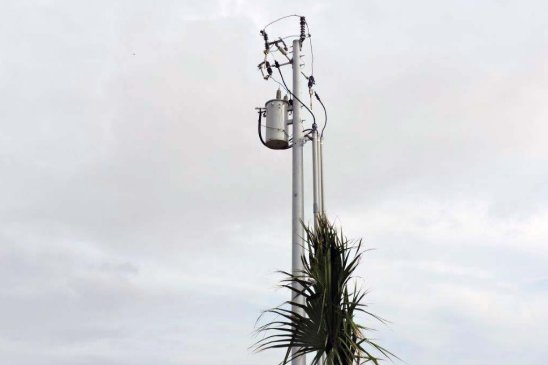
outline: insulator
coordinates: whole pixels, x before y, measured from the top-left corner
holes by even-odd
[[[265,44],[265,51],[268,51],[269,46],[268,43],[268,37],[267,33],[263,30],[261,30],[260,33],[263,37]]]
[[[311,76],[313,75],[309,76],[308,81],[308,88],[311,89],[315,83],[315,80],[313,76]]]
[[[302,44],[304,41],[306,37],[305,27],[306,23],[305,17],[303,16],[304,17],[300,17],[300,43]]]

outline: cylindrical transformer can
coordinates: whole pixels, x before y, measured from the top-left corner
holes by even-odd
[[[280,99],[274,99],[269,101],[265,104],[266,108],[266,133],[265,142],[268,147],[272,149],[285,149],[288,145],[288,135],[286,131],[287,118],[288,114],[288,101]]]

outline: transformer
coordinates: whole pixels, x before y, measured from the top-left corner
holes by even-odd
[[[265,144],[272,149],[284,149],[288,147],[288,132],[287,128],[288,124],[288,117],[289,103],[286,96],[283,100],[279,89],[276,94],[276,98],[268,101],[265,105],[266,109],[266,129]]]

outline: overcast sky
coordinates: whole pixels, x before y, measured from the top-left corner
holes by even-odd
[[[287,14],[306,14],[314,42],[314,68],[318,91],[327,106],[330,120],[325,136],[327,213],[353,238],[362,238],[370,249],[359,270],[371,292],[366,299],[372,311],[392,321],[373,336],[411,365],[545,365],[548,354],[548,9],[546,1],[300,1],[168,1],[0,1],[0,363],[8,365],[176,365],[240,365],[273,364],[281,360],[279,352],[251,353],[254,325],[260,311],[283,302],[289,293],[276,289],[276,270],[290,267],[291,153],[262,148],[256,134],[256,108],[274,95],[277,85],[263,80],[255,66],[261,61],[263,44],[258,32],[267,22]],[[271,26],[271,36],[296,34],[297,18]],[[310,173],[309,145],[305,149],[306,174]],[[306,220],[312,217],[307,189]],[[310,67],[310,51],[304,48],[306,68]]]

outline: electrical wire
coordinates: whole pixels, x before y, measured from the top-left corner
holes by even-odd
[[[296,96],[290,91],[285,82],[285,80],[281,71],[279,67],[276,67],[281,77],[284,87],[293,98],[295,99],[307,109],[311,115],[313,119],[313,126],[317,125],[316,124],[316,121],[315,116],[311,109],[305,104]]]
[[[314,73],[314,57],[313,52],[312,41],[310,33],[308,33],[309,43],[310,47],[311,59],[311,74],[313,77]],[[298,38],[301,36],[298,34],[294,34],[296,35],[291,35],[278,38],[284,40],[290,38]],[[301,73],[307,80],[308,78],[308,77],[305,73],[301,71]],[[276,51],[269,51],[269,53],[273,53],[279,50],[274,50]],[[308,32],[309,32],[308,28],[308,24],[306,22]]]
[[[291,14],[277,19],[267,24],[263,29],[263,31],[269,26],[277,22],[290,17],[298,17],[300,18],[302,16],[295,14]]]
[[[268,148],[268,147],[265,142],[262,136],[261,128],[261,124],[263,111],[260,108],[258,112],[259,113],[258,126],[258,133],[260,140],[264,146]]]
[[[275,82],[282,88],[288,92],[289,92],[289,89],[288,91],[285,85],[284,85],[273,77],[274,76],[270,76],[270,80],[271,79]]]
[[[261,123],[262,119],[263,111],[262,109],[259,109],[258,129],[258,133],[260,140],[264,146],[270,149],[270,148],[265,142],[262,136]],[[289,149],[293,147],[293,144],[291,144],[287,146],[279,149],[286,150],[284,149]],[[288,140],[291,141],[292,139]]]
[[[272,53],[279,52],[278,48],[271,51],[271,45],[267,49],[265,56],[265,62],[268,55],[271,55],[274,65],[277,69],[283,83],[281,83],[270,74],[270,78],[287,91],[291,96],[295,100],[305,107],[312,117],[313,119],[313,124],[311,129],[307,129],[304,131],[311,130],[317,130],[315,115],[310,108],[291,92],[286,83],[283,74],[280,69],[280,65],[277,61]],[[305,21],[306,29],[308,34],[311,58],[311,77],[307,76],[304,72],[300,72],[305,79],[313,78],[314,74],[314,59],[312,39],[308,22]],[[328,118],[327,115],[327,111],[323,102],[315,91],[313,91],[316,98],[320,103],[324,111],[324,124],[321,131],[320,137],[322,138],[326,127]],[[265,31],[267,27],[284,19],[294,17],[305,18],[296,14],[291,14],[277,19],[269,23],[263,28],[262,32],[266,33]],[[262,110],[259,113],[259,136],[263,145],[267,146],[262,137],[261,130],[261,124]],[[302,36],[302,33],[299,35],[291,35],[278,38],[281,40],[292,38],[297,38]],[[292,144],[282,149],[287,149],[293,147],[293,144]],[[301,27],[304,25],[301,22]],[[303,32],[302,27],[300,32]],[[310,134],[309,132],[306,136]],[[290,138],[289,142],[291,142]]]
[[[286,90],[290,95],[293,95],[289,89],[288,90],[287,85],[281,83],[272,76],[270,78],[280,86]],[[311,110],[303,104],[308,110],[310,112],[314,119],[314,123],[313,127],[315,126],[315,117]],[[309,131],[313,131],[314,129],[315,128],[308,128],[303,130],[303,133]],[[311,132],[310,132],[304,136],[304,137],[308,136]],[[289,141],[290,143],[292,140],[292,138],[290,138]],[[294,146],[292,145],[288,147],[290,148]],[[324,123],[324,127],[325,129],[325,125]],[[325,107],[324,110],[325,112]]]
[[[282,37],[279,38],[283,40],[290,38],[299,38],[300,36],[300,34],[293,34],[295,35],[290,35]]]
[[[313,52],[312,39],[309,28],[308,22],[305,22],[308,34],[309,42],[310,46],[311,58],[311,74],[313,77],[314,73],[314,56]]]
[[[320,137],[323,138],[323,134],[327,124],[327,112],[323,102],[322,101],[319,96],[315,91],[314,94],[316,98],[320,103],[324,111],[325,120],[324,121],[324,125],[321,132]]]
[[[312,40],[308,23],[309,22],[305,21],[305,25],[307,30],[309,41],[311,56],[311,75],[314,76],[314,58]],[[302,16],[296,14],[292,14],[277,19],[267,24],[262,30],[263,33],[267,27],[277,22],[290,17],[297,17],[301,18]],[[299,38],[302,36],[299,34],[290,35],[277,38],[280,40],[284,40],[290,38]],[[267,55],[273,53],[278,52],[278,50],[271,51],[271,46],[269,46],[266,52]],[[309,78],[305,73],[301,71],[301,74],[307,79]]]

